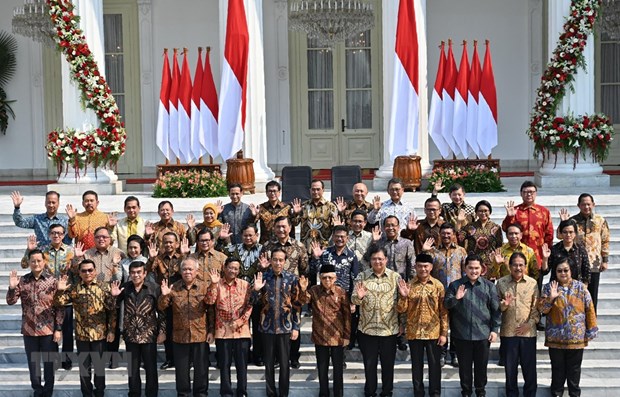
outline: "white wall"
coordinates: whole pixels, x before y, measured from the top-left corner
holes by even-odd
[[[428,56],[428,77],[429,99],[434,85],[439,56],[438,47],[441,41],[451,38],[454,42],[453,49],[457,66],[459,65],[462,51],[462,40],[467,40],[470,62],[473,50],[473,40],[477,39],[481,65],[483,61],[485,51],[484,40],[488,38],[491,42],[491,51],[497,91],[498,105],[499,144],[492,153],[492,157],[507,160],[506,164],[522,165],[520,161],[514,162],[509,160],[530,160],[532,151],[530,142],[526,134],[531,106],[530,77],[530,48],[528,2],[511,0],[460,0],[433,0],[427,2]],[[431,159],[439,159],[440,155],[434,144],[431,143],[430,155]]]
[[[14,35],[18,42],[17,65],[17,71],[11,82],[5,89],[9,100],[16,100],[11,106],[16,116],[15,120],[9,118],[9,127],[4,135],[0,135],[0,175],[19,175],[46,174],[45,154],[43,147],[47,132],[42,129],[43,112],[42,99],[39,95],[33,95],[33,91],[42,90],[40,45],[23,36]],[[0,29],[9,33],[12,31],[11,22],[14,7],[23,4],[23,0],[5,0],[0,3]]]

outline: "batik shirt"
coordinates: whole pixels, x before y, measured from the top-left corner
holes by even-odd
[[[448,313],[444,306],[445,289],[440,281],[431,277],[423,284],[417,277],[409,282],[409,293],[406,298],[399,295],[397,307],[397,312],[406,314],[406,336],[408,340],[435,340],[442,336],[447,337],[448,331]]]
[[[360,265],[354,252],[346,247],[344,247],[342,254],[338,255],[335,246],[332,246],[325,249],[319,259],[313,257],[310,261],[310,273],[319,273],[321,265],[332,265],[335,267],[337,278],[335,284],[344,289],[350,297],[353,291],[353,281],[359,272]]]
[[[161,285],[162,280],[168,280],[169,285],[176,281],[180,278],[180,268],[181,262],[184,258],[184,256],[176,252],[171,255],[165,254],[166,253],[160,254],[156,257],[148,260],[147,265],[147,270],[154,273],[157,283]]]
[[[344,225],[349,225],[352,213],[357,210],[360,210],[368,213],[373,210],[373,204],[367,201],[365,201],[358,205],[353,199],[347,203],[345,210],[339,213]],[[371,232],[374,224],[367,222],[364,230]]]
[[[134,284],[130,281],[123,286],[123,290],[117,298],[117,305],[124,302],[123,325],[124,340],[128,342],[141,344],[150,343],[156,343],[158,336],[166,334],[166,325],[165,312],[161,311],[157,308],[158,300],[161,294],[160,288],[158,285],[145,281],[138,293],[136,290]]]
[[[599,272],[601,263],[607,263],[610,251],[609,247],[610,239],[610,235],[608,223],[602,216],[594,213],[592,217],[587,217],[579,213],[571,217],[577,224],[577,242],[582,244],[586,247],[592,272]]]
[[[50,245],[47,245],[40,248],[43,253],[47,261],[46,270],[54,277],[58,279],[63,275],[68,275],[69,279],[69,283],[73,284],[77,280],[75,271],[72,267],[72,262],[74,255],[72,247],[63,243],[56,249]],[[24,270],[29,267],[28,259],[29,251],[27,249],[21,262],[21,266]]]
[[[231,203],[225,204],[222,211],[219,215],[219,218],[222,223],[230,225],[230,232],[231,234],[230,239],[231,243],[236,244],[242,243],[242,232],[245,227],[250,224],[255,223],[255,217],[252,213],[248,204],[242,202],[235,206]]]
[[[436,247],[434,247],[428,252],[433,258],[433,268],[431,272],[431,276],[437,279],[446,287],[452,282],[461,278],[465,264],[465,260],[467,256],[466,250],[453,242],[447,248],[442,244]]]
[[[321,285],[315,285],[303,294],[303,302],[311,304],[313,315],[311,340],[315,345],[322,346],[343,346],[350,340],[351,326],[351,316],[349,296],[344,289],[334,284],[331,289],[327,289]]]
[[[310,251],[312,242],[316,242],[320,243],[322,247],[326,247],[331,236],[332,232],[334,218],[338,215],[338,210],[334,203],[328,201],[322,197],[319,202],[315,204],[311,199],[302,204],[302,213],[296,217],[296,223],[301,223],[301,228],[300,239],[305,245],[307,250]]]
[[[489,270],[487,279],[498,279],[510,274],[509,260],[513,253],[518,252],[522,253],[526,258],[526,263],[525,274],[537,280],[539,273],[539,268],[534,250],[523,243],[519,243],[518,247],[512,248],[509,243],[504,243],[500,249],[501,254],[505,260],[501,265],[496,262],[494,256],[492,258],[492,264]]]
[[[250,338],[249,320],[251,316],[253,306],[251,300],[252,289],[250,283],[244,280],[236,278],[229,284],[223,277],[218,284],[212,283],[208,290],[207,301],[208,305],[215,305],[215,339],[229,339]]]
[[[595,309],[589,292],[585,284],[573,279],[568,286],[558,286],[559,296],[554,300],[550,300],[550,284],[544,285],[538,307],[541,313],[546,315],[545,346],[558,349],[582,349],[586,347],[589,341],[594,339],[598,333]]]
[[[172,219],[171,218],[169,222],[165,222],[161,220],[151,225],[153,230],[153,234],[146,236],[146,239],[156,243],[161,251],[163,250],[162,243],[164,234],[171,232],[176,233],[179,243],[186,232],[185,226],[179,222]]]
[[[418,226],[416,230],[412,230],[406,229],[401,230],[401,237],[414,241],[413,242],[416,253],[422,253],[422,247],[428,238],[433,238],[437,244],[440,240],[440,228],[444,221],[440,219],[433,225],[430,225],[427,219],[423,219],[425,220],[418,221]]]
[[[368,249],[373,241],[373,237],[371,233],[367,231],[363,230],[358,234],[356,234],[350,229],[347,243],[347,247],[354,252],[360,264],[360,272],[369,268],[369,262],[366,260],[365,255]]]
[[[94,232],[99,227],[108,227],[108,216],[106,213],[96,210],[91,213],[86,212],[78,213],[74,219],[68,221],[68,234],[71,238],[75,238],[75,240],[84,244],[83,251],[95,247]]]
[[[398,334],[400,325],[399,317],[397,312],[398,286],[398,282],[401,278],[398,273],[386,268],[384,273],[378,276],[370,269],[362,272],[356,277],[355,283],[361,283],[365,286],[367,291],[365,296],[361,299],[354,290],[351,300],[352,303],[360,306],[360,316],[358,329],[365,334],[373,336],[390,336]]]
[[[382,203],[381,207],[378,211],[374,209],[368,213],[368,222],[372,224],[379,223],[382,227],[385,218],[392,215],[398,217],[400,228],[405,229],[407,225],[409,217],[411,216],[415,217],[415,212],[412,206],[403,204],[402,201],[395,203],[391,199]]]
[[[274,233],[275,218],[276,219],[281,216],[287,217],[293,225],[293,218],[291,206],[280,201],[277,202],[275,206],[272,206],[268,201],[259,205],[259,214],[258,216],[260,228],[260,234],[259,243],[264,244],[269,241],[277,239]]]
[[[263,279],[265,284],[260,291],[254,291],[253,296],[253,301],[260,300],[263,306],[260,316],[260,320],[259,327],[261,332],[269,334],[287,334],[295,330],[299,331],[301,323],[300,313],[301,311],[299,279],[296,275],[287,271],[283,271],[277,276],[270,268],[263,273]]]
[[[115,328],[117,319],[116,316],[115,297],[111,296],[109,284],[103,282],[95,281],[90,284],[86,284],[80,281],[65,291],[57,291],[54,297],[54,304],[61,306],[73,302],[76,328],[75,333],[76,339],[80,341],[99,341],[104,340],[109,332],[113,332]]]
[[[221,272],[224,264],[227,258],[227,256],[221,252],[217,251],[212,247],[210,251],[204,252],[196,252],[189,255],[189,257],[196,260],[199,264],[199,268],[196,276],[199,280],[206,281],[208,286],[210,285],[211,281],[210,271],[213,269],[217,270]]]
[[[288,238],[284,245],[277,240],[270,241],[263,246],[261,253],[267,253],[270,258],[271,251],[278,247],[282,249],[287,253],[287,258],[284,266],[284,270],[295,274],[296,275],[306,275],[308,271],[308,254],[305,246],[292,238]]]
[[[468,254],[476,254],[480,256],[484,265],[488,267],[486,277],[490,279],[490,273],[488,269],[492,264],[495,249],[501,247],[503,243],[503,234],[500,226],[489,220],[483,226],[480,220],[474,222],[463,227],[458,235],[459,244],[464,247]]]
[[[39,247],[45,246],[51,243],[49,236],[49,227],[53,224],[59,224],[63,226],[66,232],[68,229],[68,216],[55,214],[51,219],[46,213],[29,216],[23,216],[19,208],[15,208],[13,214],[13,220],[15,225],[21,228],[29,229],[33,229]],[[71,245],[72,241],[67,232],[62,243]]]
[[[123,280],[123,268],[119,263],[114,263],[114,259],[115,255],[119,255],[122,260],[126,255],[118,248],[111,246],[104,251],[100,251],[96,248],[92,248],[86,251],[83,258],[74,258],[75,262],[79,263],[83,259],[88,259],[93,261],[97,270],[97,280],[107,282]]]
[[[258,270],[259,263],[259,259],[262,248],[262,244],[254,244],[253,246],[247,247],[243,244],[228,244],[225,248],[224,252],[230,257],[234,258],[240,261],[241,265],[237,277],[253,284],[255,274]]]
[[[394,240],[389,240],[384,236],[376,244],[380,247],[384,247],[387,252],[387,268],[397,272],[400,276],[402,278],[407,281],[415,276],[415,253],[413,245],[410,240],[398,237]],[[369,257],[365,259],[369,261]]]
[[[464,203],[458,206],[452,202],[448,203],[442,203],[441,208],[441,217],[447,222],[451,223],[457,230],[464,225],[459,225],[458,220],[458,215],[462,208],[465,212],[465,225],[473,222],[477,219],[475,213],[475,209],[472,205]]]
[[[56,291],[57,280],[50,274],[43,270],[38,279],[30,272],[21,277],[15,289],[8,289],[6,296],[7,305],[14,305],[21,298],[22,318],[21,333],[25,336],[43,336],[52,335],[56,330],[61,331],[64,317],[64,309],[54,306],[53,302]]]
[[[513,279],[512,275],[508,275],[499,279],[496,285],[500,302],[500,309],[502,313],[502,318],[500,334],[501,337],[536,337],[536,326],[540,319],[540,315],[537,307],[539,294],[537,280],[528,276],[523,276],[518,282]],[[527,323],[529,328],[527,333],[518,335],[515,330],[523,323]],[[503,302],[508,292],[512,295],[512,300],[509,306]]]
[[[574,243],[570,249],[567,251],[562,240],[551,247],[551,255],[548,262],[549,267],[545,273],[546,274],[550,272],[550,281],[557,280],[556,271],[557,263],[555,258],[563,257],[567,257],[571,272],[571,277],[586,284],[590,282],[591,275],[588,255],[585,246],[579,243]]]
[[[523,203],[515,207],[516,215],[511,217],[507,215],[502,223],[502,228],[505,233],[511,224],[518,224],[522,227],[523,235],[522,242],[532,248],[536,254],[538,266],[542,266],[542,246],[545,242],[550,248],[552,245],[554,232],[551,217],[548,209],[542,206],[535,204],[527,208]]]

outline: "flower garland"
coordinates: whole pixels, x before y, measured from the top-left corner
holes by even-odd
[[[530,126],[527,132],[535,145],[534,156],[542,155],[544,161],[554,155],[557,162],[557,154],[562,151],[564,155],[573,154],[575,166],[581,153],[585,160],[584,148],[589,148],[594,162],[602,162],[608,157],[609,149],[614,133],[612,123],[606,115],[602,114],[556,117],[556,110],[566,93],[567,88],[572,89],[572,84],[578,67],[585,67],[585,58],[583,54],[588,36],[593,32],[593,28],[602,0],[572,0],[569,15],[564,24],[562,33],[548,65],[542,76],[531,118]]]
[[[79,27],[79,16],[74,14],[74,4],[69,0],[45,0],[50,9],[50,16],[57,33],[56,40],[59,50],[63,52],[70,68],[72,80],[77,84],[81,92],[81,99],[84,106],[94,111],[100,123],[99,127],[84,131],[75,131],[74,129],[56,130],[49,133],[46,147],[49,158],[53,160],[57,167],[60,175],[64,164],[68,168],[70,164],[76,171],[76,178],[79,177],[79,169],[85,169],[90,162],[95,168],[99,166],[116,166],[119,159],[125,152],[126,133],[117,104],[105,79],[100,72],[93,55],[89,48],[82,30]]]

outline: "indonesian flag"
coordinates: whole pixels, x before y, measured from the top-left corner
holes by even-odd
[[[394,81],[390,125],[389,144],[388,149],[391,160],[400,155],[416,154],[418,147],[419,101],[418,94],[418,42],[416,26],[416,19],[413,0],[400,0],[399,6],[396,36],[394,71]]]
[[[210,50],[208,47],[204,68],[203,79],[201,84],[200,103],[200,143],[212,157],[216,158],[219,154],[218,143],[218,99],[210,63]]]
[[[180,74],[177,57],[177,50],[175,47],[173,55],[173,62],[172,79],[169,100],[170,115],[169,122],[169,148],[176,158],[181,158],[179,130],[178,102],[180,78]]]
[[[225,48],[220,93],[218,145],[221,156],[225,160],[232,158],[242,148],[246,114],[246,102],[247,80],[249,45],[249,34],[243,0],[229,0],[228,7]]]
[[[457,75],[456,65],[452,49],[452,41],[449,39],[448,44],[449,48],[445,68],[443,83],[442,119],[441,126],[442,136],[454,154],[457,155],[460,153],[457,145],[454,139],[453,134],[454,106],[454,97]]]
[[[481,69],[477,47],[477,41],[474,41],[474,48],[472,58],[471,70],[469,77],[468,97],[467,120],[467,142],[470,149],[476,156],[481,157],[481,151],[477,141],[478,116],[479,108],[479,97]]]
[[[496,89],[489,44],[488,39],[486,42],[486,50],[480,84],[479,108],[478,119],[478,132],[477,141],[484,156],[489,156],[492,150],[498,143],[497,105]]]
[[[191,74],[187,58],[187,49],[184,49],[184,56],[179,89],[179,102],[178,111],[179,133],[179,147],[181,154],[182,161],[189,164],[192,160],[191,139],[191,122],[190,118],[191,112],[192,90]]]
[[[191,130],[190,141],[191,151],[194,158],[199,159],[206,153],[205,147],[201,144],[200,139],[201,134],[200,127],[200,98],[203,76],[202,47],[199,47],[198,52],[198,59],[194,76],[194,83],[192,88],[191,103]]]
[[[453,134],[454,139],[464,159],[468,157],[468,148],[466,136],[467,128],[467,110],[468,89],[469,65],[467,47],[467,42],[463,40],[463,50],[456,83],[454,98]]]
[[[160,90],[160,100],[158,108],[158,117],[156,135],[156,143],[166,159],[170,160],[173,155],[169,148],[169,101],[171,82],[171,74],[168,53],[166,48],[163,55],[164,57],[162,72],[162,78]]]
[[[450,149],[442,134],[442,128],[441,124],[442,114],[442,105],[443,83],[444,72],[446,60],[445,47],[445,42],[442,41],[441,45],[438,69],[432,94],[429,116],[429,134],[439,151],[442,157],[445,158],[449,155]]]

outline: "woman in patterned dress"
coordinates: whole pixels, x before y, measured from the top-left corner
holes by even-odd
[[[488,274],[493,263],[492,258],[495,249],[501,247],[503,243],[503,234],[500,226],[489,219],[492,212],[492,206],[487,200],[481,200],[476,204],[475,209],[477,220],[465,226],[459,233],[459,242],[469,254],[476,254],[480,256],[483,262],[483,275]]]

